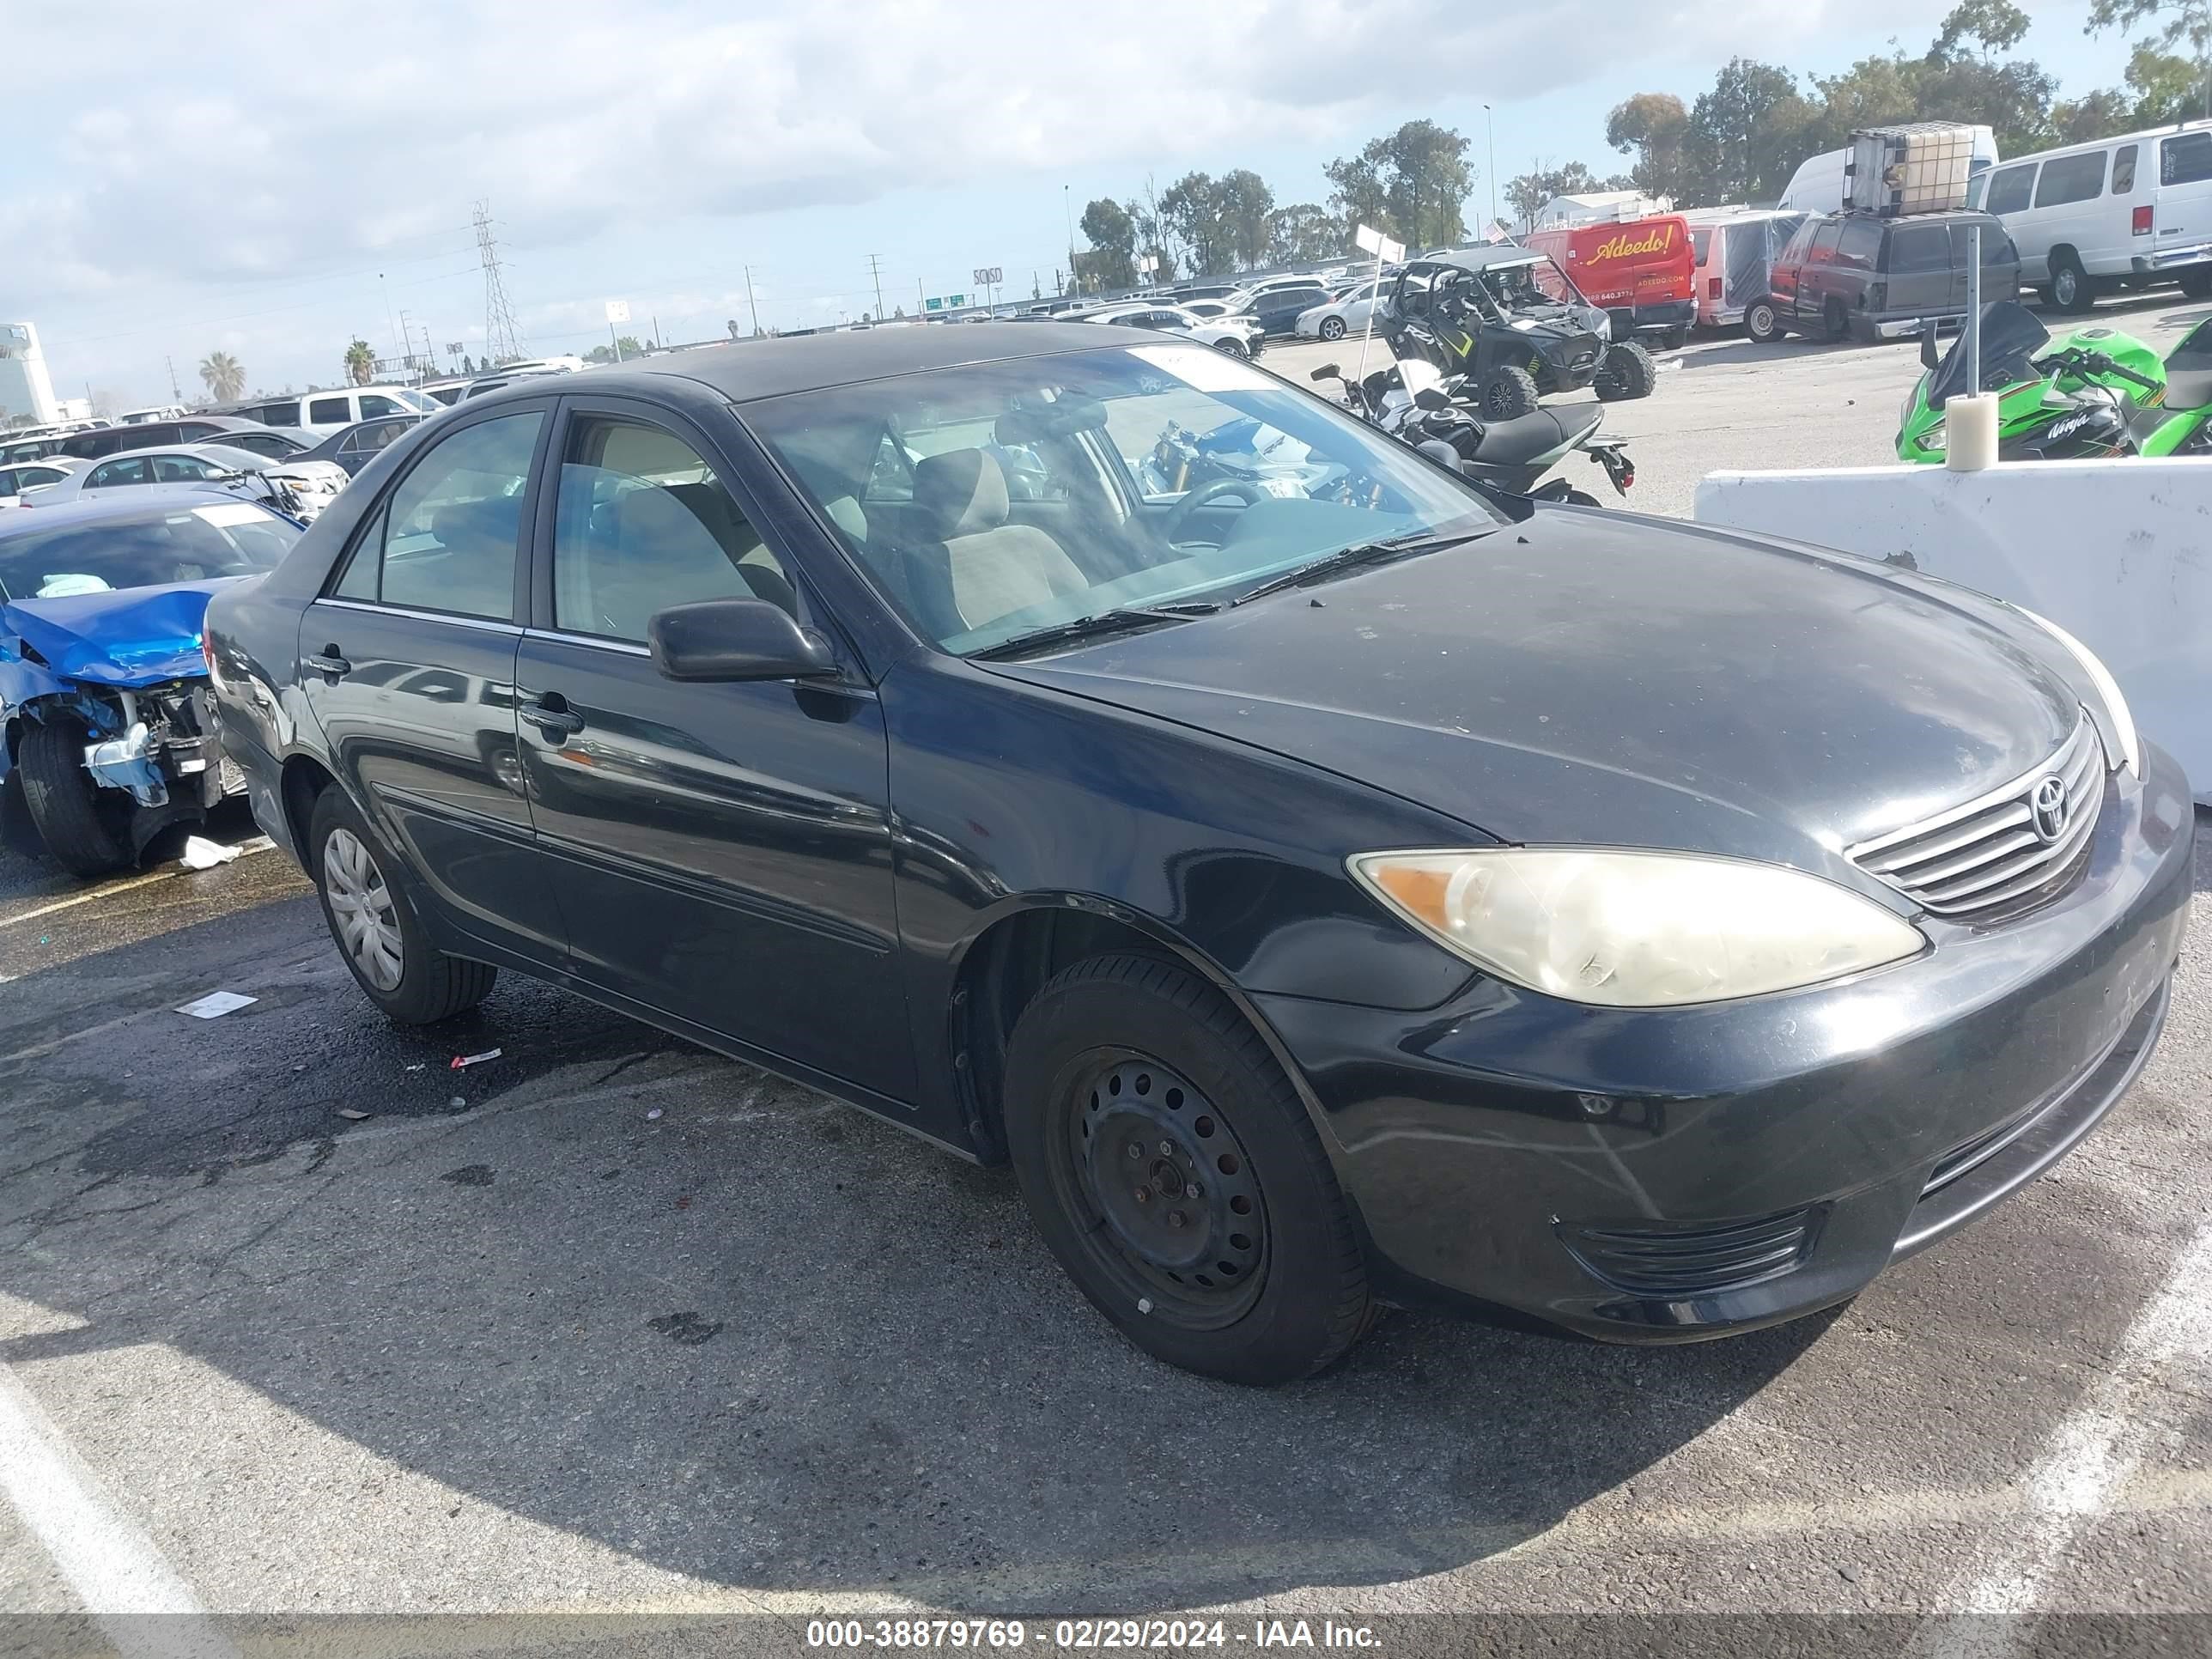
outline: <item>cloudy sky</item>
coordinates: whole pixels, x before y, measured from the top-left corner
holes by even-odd
[[[162,399],[216,348],[240,357],[255,389],[331,381],[355,333],[391,354],[404,316],[414,338],[480,349],[486,325],[471,209],[489,200],[526,346],[580,352],[605,339],[604,301],[629,300],[635,333],[684,341],[749,320],[745,267],[763,325],[793,326],[874,309],[878,255],[884,306],[968,288],[973,266],[997,264],[1021,296],[1066,259],[1066,203],[1247,165],[1284,201],[1325,200],[1322,164],[1405,119],[1427,116],[1472,135],[1483,168],[1484,101],[1493,105],[1498,174],[1508,178],[1539,157],[1625,167],[1602,143],[1605,110],[1637,89],[1697,93],[1738,50],[1798,70],[1834,70],[1896,36],[1917,51],[1934,31],[1943,0],[1737,0],[1732,4],[1612,0],[1212,0],[1193,6],[858,1],[806,7],[661,0],[519,5],[387,0],[368,8],[240,0],[216,8],[99,0],[82,8],[16,8],[9,16],[8,140],[0,148],[0,318],[39,325],[58,392],[132,404]],[[2124,45],[2081,37],[2086,0],[2028,0],[2037,23],[2026,45],[2075,92],[2118,80]]]

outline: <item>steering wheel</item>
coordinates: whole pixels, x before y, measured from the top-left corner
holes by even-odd
[[[1209,503],[1231,495],[1241,496],[1249,507],[1267,497],[1268,492],[1252,481],[1231,477],[1218,479],[1188,491],[1162,521],[1160,534],[1164,542],[1171,546],[1180,543],[1183,532],[1196,513]]]

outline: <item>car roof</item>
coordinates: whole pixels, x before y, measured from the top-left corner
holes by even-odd
[[[885,328],[769,338],[704,347],[594,370],[593,389],[611,394],[622,386],[642,392],[659,381],[678,380],[701,384],[738,403],[958,367],[1108,349],[1122,343],[1103,339],[1099,329],[1086,323],[989,321],[956,328]],[[550,390],[532,376],[468,401],[471,409],[545,395]]]
[[[262,507],[274,517],[283,517],[250,495],[195,483],[148,484],[118,490],[96,491],[73,501],[42,506],[33,506],[0,516],[0,540],[15,534],[111,520],[122,521],[158,516],[181,506],[247,504]]]
[[[1453,266],[1471,270],[1510,268],[1544,263],[1548,255],[1513,244],[1494,244],[1451,251],[1437,256],[1423,258],[1406,262],[1408,270],[1424,266]]]

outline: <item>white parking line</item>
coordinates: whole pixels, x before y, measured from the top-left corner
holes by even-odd
[[[112,884],[0,920],[2,928],[35,920],[74,907],[175,878],[182,874],[193,873],[179,867],[157,871],[126,881]],[[242,855],[273,849],[273,843],[265,836],[257,836],[238,844]]]
[[[141,1528],[113,1502],[99,1477],[73,1450],[56,1425],[9,1367],[0,1364],[0,1493],[3,1493],[115,1649],[129,1659],[239,1659],[238,1650],[213,1625],[202,1604]]]
[[[2177,1360],[2202,1364],[2212,1357],[2212,1228],[2196,1236],[2180,1255],[2169,1278],[2130,1324],[2110,1364],[2054,1433],[2025,1480],[2026,1536],[1994,1556],[1955,1595],[1958,1612],[1923,1625],[1907,1650],[1917,1659],[1994,1659],[2012,1650],[2026,1632],[2045,1581],[2081,1533],[2100,1516],[2134,1471],[2145,1437],[2138,1411],[2144,1397],[2160,1386],[2165,1369]]]

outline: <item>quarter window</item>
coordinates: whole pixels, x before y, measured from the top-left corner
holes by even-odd
[[[2082,154],[2056,158],[2044,163],[2033,200],[2037,208],[2065,204],[2094,198],[2103,191],[2106,152],[2100,149]]]
[[[2160,184],[2170,185],[2199,182],[2212,178],[2212,133],[2193,132],[2166,139],[2160,143]]]
[[[314,399],[308,406],[307,423],[316,425],[343,424],[350,418],[347,398],[343,397]]]
[[[1999,169],[1990,174],[1984,205],[1987,211],[1998,215],[2026,210],[2030,204],[2038,164],[2027,164]]]
[[[661,428],[629,421],[590,417],[574,423],[563,457],[554,530],[553,569],[556,625],[564,630],[633,642],[645,641],[650,617],[667,606],[714,599],[760,598],[796,613],[792,582],[707,462],[689,444]]]
[[[512,620],[515,562],[532,459],[544,416],[532,410],[473,424],[451,434],[426,451],[361,536],[336,592],[339,597],[501,621]]]
[[[2115,197],[2130,194],[2134,187],[2138,146],[2131,143],[2119,147],[2113,154],[2111,191]]]

